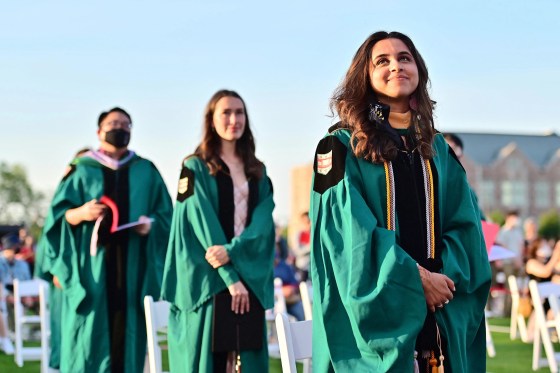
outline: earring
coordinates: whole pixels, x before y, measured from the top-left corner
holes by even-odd
[[[370,104],[369,106],[369,110],[368,119],[372,122],[376,123],[385,121],[385,118],[380,104],[376,104],[374,105]]]

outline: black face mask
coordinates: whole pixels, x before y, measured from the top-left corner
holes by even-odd
[[[129,144],[130,138],[130,132],[127,131],[121,128],[117,129],[113,129],[106,132],[105,139],[106,142],[116,147],[117,148],[121,148],[125,147]]]

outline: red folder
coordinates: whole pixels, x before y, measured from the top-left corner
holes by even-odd
[[[495,245],[494,244],[495,241],[500,229],[499,225],[482,221],[481,223],[487,251],[488,255],[488,258],[490,262],[498,260],[501,260],[513,258],[516,256],[513,252],[503,247]]]
[[[110,198],[104,195],[100,198],[100,203],[104,204],[111,210],[112,216],[112,222],[110,230],[111,233],[115,233],[117,231],[119,220],[119,215],[118,208],[115,202]]]
[[[500,229],[499,225],[493,223],[489,223],[485,221],[481,221],[483,233],[485,241],[487,252],[489,254],[494,243]]]

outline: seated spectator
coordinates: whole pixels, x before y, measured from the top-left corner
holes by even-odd
[[[15,235],[7,235],[2,238],[2,254],[0,257],[0,281],[9,292],[13,292],[13,280],[16,279],[23,281],[31,279],[31,274],[28,263],[15,257],[20,252],[20,243],[19,238]]]
[[[24,244],[23,243],[25,239],[29,234],[28,235],[28,230],[23,226],[21,226],[18,231],[19,240],[20,244]]]
[[[33,237],[28,235],[24,239],[20,251],[15,255],[16,259],[22,260],[28,263],[30,271],[30,273],[34,273],[35,250],[35,246]]]
[[[496,261],[497,268],[502,269],[506,276],[513,275],[520,277],[522,275],[523,271],[524,234],[520,226],[520,221],[519,212],[516,210],[511,210],[506,215],[506,219],[504,224],[501,228],[496,238],[496,243],[512,251],[516,255],[513,259],[509,259],[501,261]]]
[[[550,281],[560,273],[560,244],[556,244],[554,251],[546,239],[536,239],[528,246],[528,257],[525,269],[528,276],[538,282]]]
[[[555,245],[554,250],[546,239],[539,238],[532,241],[528,249],[528,259],[525,268],[527,275],[532,279],[538,282],[543,282],[547,281],[560,282],[560,242]],[[528,340],[533,341],[535,330],[535,320],[534,314],[531,314],[527,329]],[[547,300],[543,305],[546,313],[550,310],[550,306]],[[553,315],[547,315],[550,317]]]
[[[9,234],[3,237],[2,240],[2,254],[0,257],[0,282],[3,286],[3,290],[6,295],[5,297],[7,305],[9,326],[13,329],[13,305],[14,301],[12,293],[13,293],[13,282],[16,278],[21,281],[31,280],[31,275],[29,265],[23,260],[16,259],[16,255],[19,251],[20,247],[20,242],[18,236]],[[22,300],[23,305],[29,308],[34,308],[38,302],[35,297],[24,297]]]
[[[308,277],[309,272],[310,252],[310,220],[307,212],[305,212],[300,215],[302,229],[299,232],[297,238],[297,243],[296,247],[292,250],[295,257],[295,267],[296,267],[298,276],[300,281],[306,281]]]
[[[278,226],[276,226],[276,233],[275,240],[277,251],[280,257],[280,259],[285,261],[288,259],[289,253],[288,245],[286,240],[282,234],[282,227]]]
[[[534,217],[530,217],[525,220],[523,224],[524,238],[524,245],[523,258],[525,263],[529,258],[529,246],[535,241],[541,239],[538,235],[538,223]]]
[[[304,312],[302,303],[299,292],[299,283],[295,275],[295,271],[293,267],[287,264],[285,260],[281,258],[281,251],[282,249],[279,244],[282,240],[278,239],[278,235],[277,233],[276,247],[274,263],[274,269],[273,274],[275,278],[280,278],[284,284],[282,288],[288,313],[293,316],[299,321],[304,320]]]
[[[7,320],[6,316],[6,305],[4,301],[3,302],[4,296],[3,286],[0,286],[0,350],[4,351],[5,354],[10,355],[14,354],[14,347],[12,341],[9,339],[7,326],[5,320]]]

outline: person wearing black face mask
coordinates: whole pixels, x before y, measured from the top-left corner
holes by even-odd
[[[105,134],[105,140],[108,144],[112,145],[117,148],[122,148],[127,146],[130,140],[130,131],[123,128],[117,128],[109,130]]]
[[[131,137],[132,122],[130,115],[123,109],[116,107],[99,115],[97,133],[100,145],[98,150],[92,150],[73,160],[54,197],[44,231],[43,243],[44,257],[43,269],[51,272],[54,284],[62,289],[64,300],[62,305],[64,318],[61,328],[60,372],[90,371],[93,366],[98,372],[136,372],[143,370],[146,345],[143,299],[146,294],[159,298],[163,267],[172,211],[171,200],[162,178],[153,163],[140,157],[127,148]],[[134,224],[131,228],[119,230],[114,229],[128,223]]]

